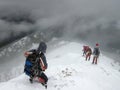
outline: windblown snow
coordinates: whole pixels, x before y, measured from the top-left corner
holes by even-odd
[[[48,83],[48,87],[47,90],[120,90],[120,84],[119,86],[120,80],[120,68],[118,64],[114,62],[115,61],[101,54],[98,61],[98,65],[95,65],[91,64],[92,62],[93,57],[92,56],[90,61],[85,61],[85,57],[82,56],[82,46],[84,45],[76,42],[72,42],[62,41],[57,44],[52,46],[56,48],[53,50],[48,52],[46,55],[48,63],[48,68],[45,72],[49,79]],[[0,90],[45,90],[45,89],[39,82],[35,81],[34,82],[33,84],[30,83],[28,79],[30,78],[24,74],[23,74],[18,77],[10,80],[6,82],[0,83]],[[49,46],[48,47],[49,49]]]

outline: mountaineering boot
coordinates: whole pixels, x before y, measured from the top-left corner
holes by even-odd
[[[31,78],[29,79],[30,83],[33,83],[33,78]]]
[[[47,84],[45,83],[41,83],[44,87],[45,85],[46,90],[47,88]]]
[[[44,85],[47,90],[47,84]]]

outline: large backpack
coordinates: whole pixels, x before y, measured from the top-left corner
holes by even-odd
[[[37,56],[34,49],[33,51],[32,49],[33,54],[30,54],[26,59],[24,69],[25,74],[29,76],[34,76],[34,71],[36,67],[35,68],[36,63],[35,65]]]
[[[28,56],[28,58],[26,59],[26,61],[25,61],[25,68],[24,68],[24,71],[26,75],[30,76],[30,77],[33,77],[36,76],[38,73],[43,70],[44,71],[45,69],[47,69],[48,65],[46,60],[46,58],[43,53],[38,54],[40,54],[35,56],[35,53],[32,54],[32,55]],[[44,69],[44,70],[43,70]]]

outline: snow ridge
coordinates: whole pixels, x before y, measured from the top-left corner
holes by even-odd
[[[115,65],[113,60],[101,54],[101,55],[99,59],[98,65],[94,65],[90,63],[92,63],[92,56],[90,61],[85,61],[85,57],[82,56],[82,46],[84,45],[76,42],[67,42],[63,41],[57,44],[60,46],[58,47],[46,54],[49,66],[45,73],[46,73],[49,79],[48,84],[48,90],[120,90],[120,84],[119,86],[120,78],[120,74],[119,70],[120,66],[119,65]],[[35,81],[34,82],[33,84],[30,84],[28,78],[25,74],[22,74],[22,75],[7,82],[1,83],[0,84],[0,90],[34,90],[32,89],[41,90],[45,90],[45,88],[39,83]]]

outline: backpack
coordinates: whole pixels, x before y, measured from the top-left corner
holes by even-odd
[[[37,75],[39,71],[45,71],[46,70],[48,65],[46,59],[45,55],[42,53],[41,53],[38,55],[37,55],[33,52],[34,53],[27,57],[27,58],[25,62],[24,70],[25,74],[31,77],[36,76]]]
[[[34,73],[36,66],[35,65],[37,56],[35,52],[35,50],[30,51],[34,53],[32,54],[31,54],[27,57],[25,62],[24,69],[25,74],[32,77],[33,75],[34,77]]]

